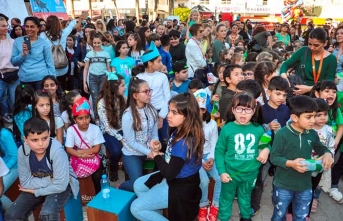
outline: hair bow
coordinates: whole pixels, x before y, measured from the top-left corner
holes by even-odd
[[[108,80],[118,80],[118,76],[117,76],[116,72],[110,72],[106,71],[107,79]]]

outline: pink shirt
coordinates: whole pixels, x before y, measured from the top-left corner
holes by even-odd
[[[0,40],[0,71],[6,72],[16,70],[18,69],[18,67],[14,67],[10,62],[12,54],[12,51],[14,40],[8,37],[6,39],[2,40]]]

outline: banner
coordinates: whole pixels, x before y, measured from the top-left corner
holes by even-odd
[[[25,5],[23,0],[10,0],[12,1],[6,0],[0,0],[0,12],[9,17],[10,21],[13,17],[14,18],[19,18],[22,22],[23,24],[24,19],[28,16],[28,12]],[[9,24],[10,22],[9,20]]]
[[[57,16],[60,19],[64,20],[68,20],[69,18],[63,1],[61,0],[30,0],[33,16],[46,19],[48,16],[53,15]]]

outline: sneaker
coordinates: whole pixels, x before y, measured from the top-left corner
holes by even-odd
[[[316,213],[318,206],[318,199],[313,199],[311,210],[311,213]]]
[[[292,214],[288,213],[287,213],[286,217],[286,221],[292,221],[293,219],[293,218]]]
[[[206,207],[201,207],[199,210],[198,217],[198,221],[207,221],[207,214],[208,208]]]
[[[251,212],[251,217],[255,216],[258,212],[260,210],[256,210],[256,212],[252,207]]]
[[[330,194],[329,194],[335,201],[339,203],[343,203],[343,194],[337,189],[339,188],[331,188]]]
[[[208,219],[210,221],[216,221],[218,217],[218,214],[219,208],[212,205],[211,205],[209,210]]]

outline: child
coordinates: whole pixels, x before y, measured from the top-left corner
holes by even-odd
[[[159,171],[155,173],[144,176],[137,179],[134,186],[135,192],[138,198],[131,204],[131,212],[138,220],[183,221],[195,220],[199,210],[199,205],[201,196],[199,170],[201,167],[201,162],[203,150],[203,146],[205,141],[202,125],[202,121],[199,116],[199,107],[195,98],[192,94],[186,92],[175,96],[169,102],[168,124],[171,128],[171,134],[165,155],[162,157],[160,151],[161,147],[161,143],[155,140],[150,141],[150,147]],[[157,210],[168,208],[168,220]]]
[[[313,128],[317,133],[321,142],[325,146],[330,150],[333,155],[335,154],[334,143],[334,132],[331,126],[327,125],[328,117],[329,107],[326,101],[320,98],[316,98],[315,100],[318,106],[318,110],[315,117],[315,123]],[[329,192],[331,188],[331,168],[330,168],[322,173],[312,174],[312,181],[313,199],[310,213],[314,213],[317,211],[318,203],[319,196],[321,191],[320,187],[324,188],[324,192]],[[312,152],[312,159],[319,159],[315,152]]]
[[[191,80],[189,83],[188,88],[188,92],[193,93],[193,94],[197,91],[201,89],[203,89],[203,84],[200,80],[195,78],[196,79]],[[212,106],[210,101],[210,97],[208,96],[207,95],[206,104],[206,108],[209,113],[211,113],[212,109]]]
[[[231,62],[232,57],[234,53],[233,50],[230,50],[225,48],[225,50],[224,48],[221,52],[220,50],[219,57],[219,62],[222,63],[230,64]]]
[[[32,101],[34,92],[33,88],[29,85],[28,85],[21,84],[16,87],[15,96],[15,100],[13,117],[15,125],[14,123],[13,127],[14,133],[17,140],[21,139],[22,143],[24,143],[24,123],[29,119],[32,117]]]
[[[125,111],[122,118],[122,122],[126,122],[122,125],[123,135],[123,141],[124,145],[122,149],[123,154],[122,157],[124,168],[130,179],[120,185],[119,189],[133,192],[134,191],[133,187],[135,180],[143,175],[143,164],[146,158],[153,158],[151,151],[148,145],[151,140],[158,140],[157,113],[153,106],[150,103],[152,90],[147,82],[141,79],[133,79],[130,84],[128,102],[128,107]]]
[[[90,105],[89,101],[85,98],[81,97],[73,104],[72,113],[73,118],[75,125],[70,126],[67,131],[67,135],[65,145],[65,150],[71,157],[70,163],[73,164],[72,158],[75,157],[82,159],[85,158],[92,158],[94,163],[95,161],[98,165],[91,168],[93,170],[87,170],[87,175],[81,171],[77,170],[73,167],[75,174],[79,177],[91,176],[94,186],[96,193],[99,193],[101,189],[100,183],[101,177],[103,173],[103,166],[98,155],[100,149],[100,145],[105,142],[101,131],[99,127],[91,123],[90,110]]]
[[[224,73],[226,66],[226,64],[220,64],[217,69],[217,75],[219,80],[216,83],[213,88],[213,91],[212,93],[213,95],[211,100],[213,104],[213,102],[218,102],[222,92],[223,88],[226,88],[227,86],[224,77]]]
[[[52,102],[52,98],[49,96],[48,92],[40,90],[37,90],[34,94],[32,104],[32,116],[35,117],[39,117],[45,120],[48,124],[50,128],[50,137],[55,138],[62,144],[64,143],[63,136],[63,128],[64,124],[62,119],[59,117],[54,115],[54,111],[51,107]]]
[[[270,149],[265,147],[259,154],[258,145],[259,141],[264,132],[262,125],[262,117],[260,111],[260,104],[254,99],[250,93],[244,92],[239,93],[234,96],[227,112],[227,118],[228,122],[222,129],[217,143],[215,149],[215,163],[219,172],[222,184],[221,193],[219,203],[219,213],[218,218],[221,220],[229,220],[232,214],[232,204],[237,191],[238,204],[240,209],[241,220],[247,221],[251,221],[251,207],[250,203],[252,190],[253,190],[258,173],[258,169],[262,163],[266,163]]]
[[[147,42],[148,47],[146,49],[148,50],[151,44],[151,42],[154,42],[155,46],[159,49],[161,45],[161,41],[160,38],[161,38],[158,34],[154,33],[153,33],[149,35]]]
[[[128,52],[128,56],[132,57],[134,59],[135,63],[135,65],[142,64],[141,56],[145,53],[144,52],[141,40],[138,34],[129,34],[128,39],[127,37],[127,41],[129,48],[130,48]]]
[[[277,75],[275,66],[274,65],[271,61],[266,61],[258,63],[255,69],[255,80],[260,84],[262,88],[262,92],[260,97],[257,99],[261,104],[262,105],[266,103],[269,99],[269,97],[267,93],[266,93],[268,89],[268,86],[270,79]]]
[[[254,75],[256,64],[255,62],[249,62],[245,64],[242,67],[243,72],[244,80],[250,79],[254,80],[255,79]]]
[[[311,178],[311,172],[307,172],[307,166],[301,162],[305,159],[310,159],[312,150],[314,150],[319,156],[323,156],[323,166],[325,170],[329,169],[333,161],[332,155],[328,149],[321,143],[317,133],[312,128],[315,121],[315,117],[318,107],[315,101],[310,97],[302,95],[298,95],[290,99],[290,111],[292,120],[287,126],[280,129],[276,134],[273,143],[270,160],[277,167],[274,178],[273,185],[273,198],[274,210],[272,220],[285,220],[288,205],[293,201],[293,217],[297,220],[304,220],[309,211],[309,205],[312,199]]]
[[[96,107],[96,102],[98,95],[98,93],[104,80],[106,76],[105,72],[110,70],[110,63],[111,61],[109,53],[101,48],[102,42],[102,37],[100,34],[96,33],[93,40],[93,50],[88,52],[84,60],[85,62],[84,66],[83,79],[84,91],[90,94],[93,101],[93,111]],[[89,83],[87,87],[87,80],[89,76]]]
[[[104,135],[103,135],[106,142],[106,146],[109,151],[110,155],[110,169],[109,178],[111,181],[115,181],[119,180],[118,175],[118,162],[122,155],[121,149],[122,147],[123,139],[121,127],[122,124],[121,119],[126,106],[126,101],[123,95],[126,89],[125,83],[123,77],[112,72],[108,72],[107,76],[99,93],[99,97],[97,103],[97,110],[100,122],[100,127]]]
[[[236,87],[239,82],[243,80],[242,70],[241,66],[237,65],[229,65],[225,68],[224,75],[224,79],[226,83],[227,87],[228,88],[223,88],[222,91],[219,102],[219,107],[220,119],[225,121],[226,123],[226,116],[228,104],[230,103],[231,99],[236,92]]]
[[[74,124],[74,121],[72,115],[72,107],[75,102],[80,98],[81,98],[81,94],[80,94],[79,90],[72,90],[65,94],[62,104],[63,107],[61,108],[63,111],[61,115],[61,117],[64,123],[64,127],[65,131],[68,129],[71,124]]]
[[[244,80],[239,82],[236,87],[236,91],[237,93],[244,92],[248,92],[252,94],[255,99],[256,99],[260,96],[262,88],[261,87],[256,81],[248,79],[249,80]]]
[[[72,194],[77,196],[79,189],[79,184],[73,172],[69,170],[68,157],[64,149],[60,143],[54,139],[50,139],[49,134],[49,127],[46,121],[40,118],[32,118],[25,122],[24,129],[25,139],[25,144],[18,149],[18,168],[20,184],[18,189],[22,192],[19,196],[6,212],[5,219],[9,221],[20,220],[26,220],[33,209],[42,204],[42,208],[39,217],[40,220],[59,220],[60,212],[66,204]]]
[[[186,62],[180,61],[173,63],[173,67],[174,79],[172,85],[172,91],[174,91],[178,93],[183,93],[188,91],[188,86],[190,81],[188,78],[188,68],[186,64]]]
[[[161,61],[161,57],[154,43],[151,43],[148,51],[146,51],[142,57],[143,64],[145,68],[145,72],[137,75],[138,78],[146,81],[152,90],[151,97],[151,103],[153,107],[157,110],[158,114],[158,126],[159,132],[158,136],[161,142],[165,142],[163,143],[166,144],[168,138],[167,129],[167,123],[166,116],[168,112],[168,101],[170,98],[170,92],[168,78],[162,73],[160,71],[162,65]]]
[[[187,33],[189,33],[185,36],[188,36],[188,39],[192,38],[192,36],[189,31],[189,28],[194,24],[199,22],[199,20],[200,14],[198,10],[194,9],[193,9],[190,14],[189,21],[187,25],[188,26],[187,29]]]
[[[69,62],[67,76],[67,85],[63,85],[66,90],[71,90],[75,87],[77,87],[78,83],[74,80],[77,79],[79,77],[78,74],[78,67],[73,61],[73,54],[75,53],[76,49],[76,48],[75,44],[76,40],[74,35],[70,35],[67,37],[66,50],[66,54]]]
[[[112,71],[122,76],[124,79],[126,87],[125,95],[127,98],[128,92],[128,85],[132,76],[131,71],[133,67],[135,64],[135,62],[133,58],[128,56],[128,52],[129,50],[127,42],[123,40],[121,40],[117,42],[116,47],[116,53],[117,55],[115,59],[111,61],[111,63]]]
[[[60,84],[57,79],[53,76],[49,75],[49,76],[44,77],[42,81],[42,88],[46,91],[47,91],[49,95],[52,99],[53,105],[53,110],[55,115],[57,116],[61,116],[60,104],[62,99],[64,95],[63,90]]]
[[[216,143],[218,138],[218,134],[217,123],[211,119],[211,115],[206,110],[206,103],[207,95],[206,90],[202,89],[195,92],[194,94],[197,100],[200,110],[200,117],[203,122],[203,127],[205,139],[202,161],[202,166],[199,171],[201,183],[200,182],[200,187],[202,191],[202,196],[200,202],[200,208],[198,216],[198,221],[207,221],[207,216],[210,221],[216,221],[218,213],[221,184],[220,178],[218,172],[214,163],[214,152]],[[211,206],[209,206],[208,197],[209,176],[213,178],[215,182],[213,198]]]
[[[162,62],[167,68],[168,74],[171,70],[172,72],[172,59],[171,55],[169,51],[170,45],[170,39],[169,35],[162,35],[160,39],[162,47],[159,50],[160,54],[162,58]]]
[[[244,59],[243,55],[238,53],[234,53],[231,58],[231,64],[235,65],[239,65],[241,68],[244,64]]]
[[[115,57],[115,45],[113,37],[110,32],[105,32],[103,33],[103,37],[102,39],[103,43],[102,48],[103,50],[108,52],[110,56],[110,58],[112,61]]]
[[[5,176],[9,171],[9,170],[4,162],[0,156],[0,196],[4,194],[5,191],[4,190],[3,176]],[[2,203],[0,200],[0,221],[4,221],[4,217],[2,205]]]

